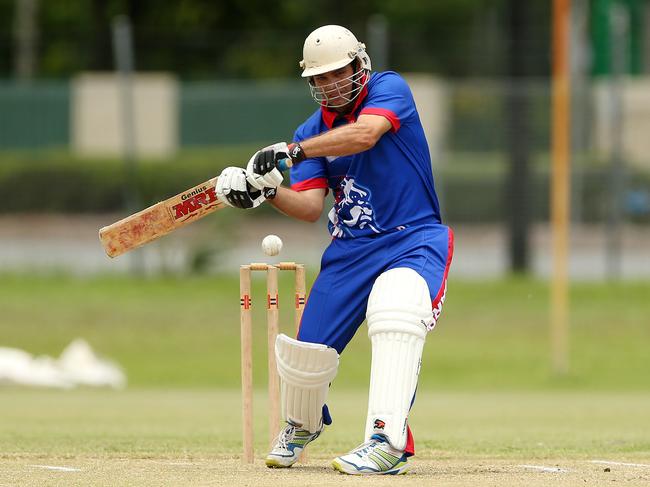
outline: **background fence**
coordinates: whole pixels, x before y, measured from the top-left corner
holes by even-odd
[[[525,151],[531,179],[529,188],[530,216],[533,221],[547,221],[548,205],[550,90],[546,79],[513,82],[508,80],[448,80],[443,83],[444,105],[420,104],[419,112],[444,111],[439,150],[434,154],[433,165],[446,216],[450,222],[503,222],[508,216],[507,184],[510,164],[510,146],[516,137],[525,137]],[[258,146],[291,138],[294,128],[316,109],[306,86],[302,81],[277,81],[265,83],[255,81],[225,82],[180,82],[177,101],[179,151],[163,161],[145,161],[140,164],[169,164],[198,175],[209,167],[215,171],[227,164],[244,163],[249,152]],[[20,197],[11,198],[11,194],[20,192],[42,167],[50,173],[61,163],[67,172],[96,170],[102,174],[112,168],[119,172],[118,158],[102,158],[74,155],[71,148],[73,99],[70,84],[63,82],[38,82],[27,84],[5,82],[0,84],[0,160],[0,172],[5,177],[3,189],[9,200],[20,202]],[[592,86],[583,87],[583,104],[574,116],[573,201],[574,219],[578,222],[604,222],[608,216],[608,190],[611,178],[610,155],[599,148],[593,115],[596,111]],[[622,196],[626,219],[632,222],[649,221],[650,159],[625,160],[625,188]],[[120,198],[98,204],[90,198],[76,203],[74,208],[51,207],[51,203],[34,201],[27,207],[7,205],[2,211],[115,211],[120,209]],[[526,127],[513,126],[509,110],[513,95],[524,99],[527,107]],[[174,178],[169,178],[170,187],[161,186],[150,199],[174,193]],[[120,181],[98,177],[95,185],[112,185]],[[66,193],[69,189],[63,183],[60,190]],[[103,188],[95,186],[95,192],[101,193]],[[22,171],[25,181],[17,177]]]

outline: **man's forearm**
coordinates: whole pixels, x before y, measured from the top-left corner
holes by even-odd
[[[376,141],[371,128],[359,123],[351,123],[323,133],[315,137],[305,140],[300,143],[307,157],[344,156],[358,153],[367,150],[373,146]]]
[[[302,192],[297,192],[285,187],[279,187],[275,198],[268,201],[271,205],[284,214],[300,220],[311,222],[316,222],[322,213],[325,190],[314,190]]]

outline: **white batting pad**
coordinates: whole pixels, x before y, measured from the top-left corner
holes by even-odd
[[[282,414],[284,419],[291,422],[312,433],[322,429],[322,408],[326,401],[330,383],[337,374],[339,356],[336,350],[325,345],[299,341],[280,333],[276,340],[275,349],[278,371],[281,381]]]
[[[405,449],[407,438],[407,417],[417,384],[423,347],[427,331],[427,326],[433,318],[431,299],[426,281],[414,270],[406,268],[395,268],[381,274],[374,283],[369,299],[367,310],[368,335],[372,344],[372,358],[368,412],[365,434],[367,441],[374,434],[384,434],[394,448],[401,450]]]

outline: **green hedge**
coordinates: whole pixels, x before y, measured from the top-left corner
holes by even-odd
[[[123,162],[116,160],[85,160],[62,155],[32,156],[16,155],[0,159],[0,193],[4,195],[5,202],[0,212],[51,212],[90,213],[122,211],[125,206],[125,189],[127,185],[127,172]],[[135,185],[141,205],[147,205],[166,198],[219,174],[222,168],[250,155],[250,149],[241,149],[233,152],[226,151],[215,156],[208,154],[196,156],[191,153],[183,157],[166,161],[140,161],[137,166]]]
[[[127,181],[124,163],[116,160],[80,160],[62,154],[45,156],[0,156],[0,191],[4,202],[0,213],[33,212],[78,213],[123,212],[125,207],[124,189]],[[440,194],[444,220],[450,222],[505,222],[508,206],[505,166],[497,157],[486,162],[486,157],[477,154],[474,160],[466,158],[452,161],[435,170],[436,184]],[[247,147],[236,147],[217,151],[187,152],[175,159],[164,162],[144,161],[138,163],[136,185],[139,195],[139,208],[169,197],[216,175],[227,165],[243,165],[254,149]],[[581,195],[574,208],[579,208],[578,220],[588,222],[605,221],[610,203],[609,196],[610,181],[607,171],[601,165],[580,171]],[[530,214],[534,221],[548,220],[549,183],[548,168],[544,163],[536,163],[531,170],[530,195]],[[630,172],[627,176],[627,188],[650,194],[650,173]],[[629,221],[650,222],[650,211],[626,215]],[[273,210],[267,208],[255,212],[254,216],[267,214]]]

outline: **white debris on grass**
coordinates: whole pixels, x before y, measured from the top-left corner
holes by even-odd
[[[126,385],[126,377],[122,369],[115,363],[109,360],[98,357],[88,343],[82,339],[74,339],[65,349],[58,360],[48,356],[34,356],[23,350],[12,348],[0,347],[0,385],[22,385],[38,387],[48,387],[62,389],[71,389],[77,386],[84,386],[122,388]]]
[[[19,384],[21,385],[49,387],[67,389],[75,386],[64,376],[62,372],[57,366],[56,361],[49,357],[34,357],[30,354],[20,349],[8,348],[1,347],[0,350],[0,384],[11,385]]]

